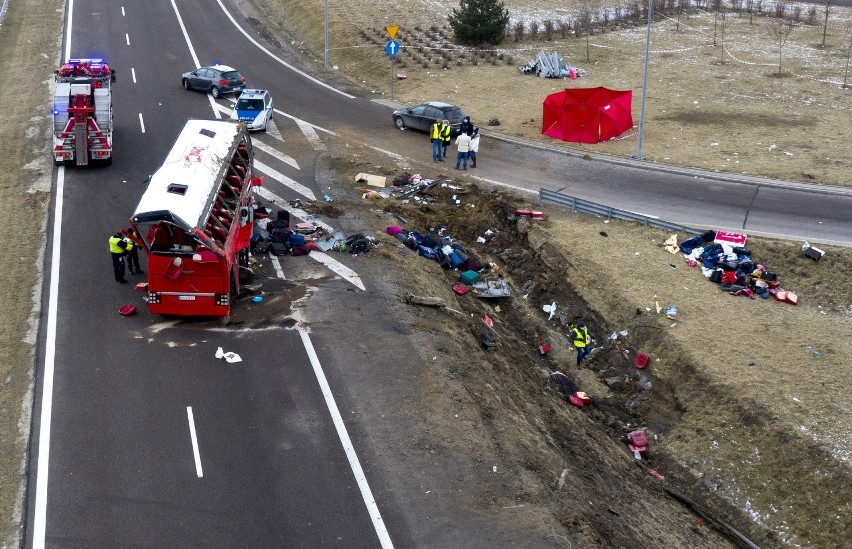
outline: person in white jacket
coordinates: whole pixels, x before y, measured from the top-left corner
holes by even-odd
[[[468,155],[470,150],[471,136],[465,133],[461,133],[456,139],[457,151],[457,158],[455,167],[458,171],[460,165],[463,160],[463,169],[467,171]]]
[[[480,136],[478,127],[475,127],[472,132],[471,139],[469,154],[468,155],[472,163],[472,168],[477,168],[477,155],[479,144]]]

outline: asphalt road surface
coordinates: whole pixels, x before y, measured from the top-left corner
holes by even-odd
[[[126,223],[144,189],[144,179],[158,167],[186,119],[222,116],[230,102],[180,88],[181,73],[217,61],[240,68],[251,86],[270,89],[277,109],[270,132],[256,136],[258,169],[266,175],[265,199],[320,198],[311,165],[332,134],[412,159],[429,160],[427,136],[393,128],[389,107],[340,93],[286,67],[237,29],[238,24],[257,40],[255,31],[228,5],[233,22],[218,3],[188,0],[115,3],[96,0],[76,0],[65,46],[69,57],[105,57],[119,73],[113,96],[115,118],[114,163],[108,167],[57,169],[55,210],[49,234],[44,301],[47,317],[41,335],[26,542],[27,547],[178,547],[203,545],[229,547],[364,547],[418,545],[426,540],[465,543],[418,527],[424,507],[399,491],[404,483],[387,469],[370,464],[380,451],[370,446],[369,426],[356,419],[341,421],[338,406],[353,406],[369,378],[342,380],[366,358],[348,356],[333,343],[340,326],[356,325],[334,301],[354,289],[368,309],[369,283],[341,266],[311,262],[284,266],[286,281],[271,274],[268,284],[279,294],[277,321],[257,320],[249,310],[226,321],[171,321],[142,314],[126,319],[115,314],[121,303],[139,303],[141,293],[113,281],[106,239]],[[541,187],[686,224],[852,243],[852,198],[767,185],[763,186],[620,166],[486,138],[480,153],[479,178],[536,192]],[[332,317],[308,331],[288,317],[289,303],[313,292],[323,295]],[[244,363],[231,365],[212,357],[217,347],[240,353]],[[488,535],[472,527],[479,543],[489,542]],[[373,499],[370,485],[383,487]]]

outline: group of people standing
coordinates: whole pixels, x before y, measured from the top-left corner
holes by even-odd
[[[115,281],[123,284],[128,282],[125,278],[125,271],[127,267],[131,274],[144,274],[139,261],[138,250],[130,236],[139,237],[132,227],[126,230],[120,230],[109,238],[109,248],[113,266]]]
[[[470,158],[473,168],[477,168],[477,155],[480,136],[478,127],[474,127],[467,115],[463,120],[460,129],[460,133],[456,139],[457,155],[455,168],[459,170],[461,165],[466,171]],[[436,119],[430,130],[430,138],[432,145],[432,152],[433,162],[443,162],[452,139],[451,134],[452,127],[448,120]]]

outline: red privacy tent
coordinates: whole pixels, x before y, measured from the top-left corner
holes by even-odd
[[[578,88],[568,89],[546,96],[543,105],[543,121],[542,134],[568,142],[596,143],[608,140],[621,134],[633,126],[632,115],[632,91],[613,90],[602,87],[595,88]]]

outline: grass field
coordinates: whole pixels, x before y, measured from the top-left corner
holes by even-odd
[[[848,153],[852,137],[852,113],[852,89],[841,89],[852,26],[852,10],[832,7],[825,49],[821,48],[822,26],[797,24],[782,51],[781,75],[778,70],[778,49],[769,33],[770,17],[726,14],[724,39],[717,24],[714,43],[714,13],[699,10],[682,19],[662,18],[653,25],[643,149],[645,159],[676,165],[814,183],[852,186],[852,162]],[[434,63],[427,68],[409,61],[402,70],[408,78],[394,83],[394,99],[409,105],[432,99],[457,103],[481,126],[496,116],[502,123],[496,131],[553,141],[541,136],[543,97],[566,87],[605,87],[633,90],[633,124],[639,125],[646,30],[641,26],[594,34],[589,41],[590,58],[587,62],[585,38],[508,40],[498,47],[505,59],[496,64],[481,59],[480,65],[470,65],[470,50],[426,35],[429,27],[447,27],[446,16],[457,3],[404,0],[391,6],[364,4],[346,0],[330,5],[330,66],[377,97],[390,96],[389,63],[381,45],[386,24],[400,25],[399,38],[411,40],[399,58],[407,60],[407,52],[423,48],[438,53],[448,51],[467,56],[462,64],[450,63],[446,69]],[[298,0],[255,0],[265,24],[280,32],[300,28],[294,44],[322,67],[322,12]],[[515,67],[532,60],[539,51],[558,52],[566,62],[588,71],[590,76],[573,81],[522,75]],[[514,22],[568,18],[580,8],[577,2],[557,11],[536,1],[505,1]],[[637,154],[637,128],[611,141],[595,145],[571,145],[581,150],[624,157]],[[364,41],[363,30],[367,30],[372,42]]]

